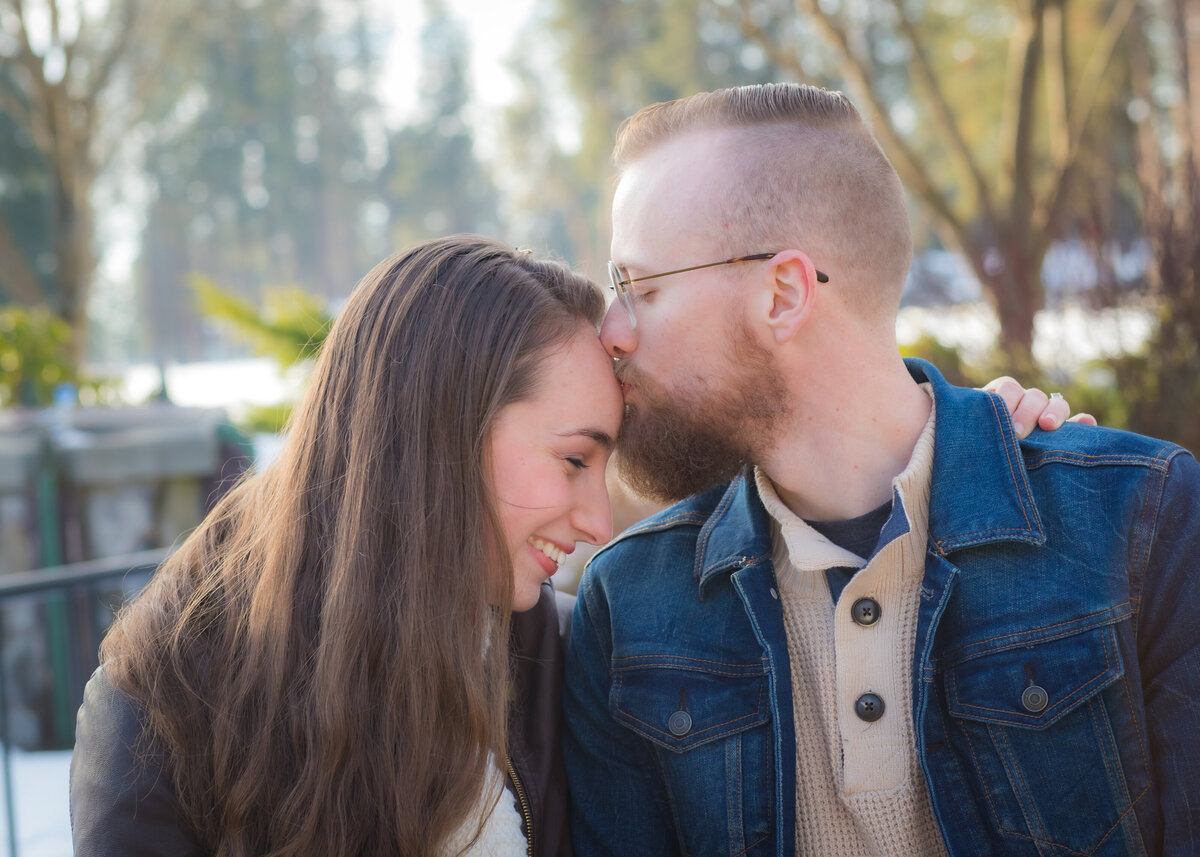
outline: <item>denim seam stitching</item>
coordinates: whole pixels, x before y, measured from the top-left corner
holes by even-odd
[[[710,526],[702,531],[695,555],[693,574],[698,583],[703,577],[702,560],[706,553],[708,542],[716,526]],[[709,522],[722,516],[732,501],[732,491],[726,490],[717,506],[708,517]]]
[[[727,835],[732,843],[742,843],[744,840],[738,803],[735,799],[735,780],[740,781],[742,774],[742,768],[740,754],[740,742],[729,741],[726,747],[727,784],[726,793]]]
[[[1106,625],[1114,624],[1127,618],[1127,614],[1113,619],[1111,615],[1120,608],[1130,605],[1128,600],[1101,611],[1065,621],[987,638],[970,644],[952,652],[946,653],[938,659],[943,664],[963,653],[992,642],[1062,627],[1084,620],[1094,620],[1090,623],[1047,637],[1043,637],[1029,642],[1040,643],[1049,642]],[[997,651],[955,660],[947,669],[978,656],[1006,651],[1002,649]]]
[[[1125,698],[1131,717],[1131,724],[1137,738],[1139,754],[1149,780],[1153,782],[1153,770],[1147,757],[1145,737],[1139,725],[1133,702],[1133,698],[1129,683],[1128,670],[1121,676],[1125,691]],[[1147,785],[1139,796],[1131,799],[1131,804],[1136,802],[1151,786]]]
[[[936,712],[939,720],[944,745],[950,751],[946,754],[952,763],[957,775],[957,780],[965,786],[967,779],[967,773],[960,762],[959,755],[949,743],[951,732],[946,721],[946,714],[942,705],[938,704],[939,700],[934,700],[931,706]],[[970,739],[967,735],[968,745],[970,747]]]
[[[625,535],[634,535],[663,530],[682,522],[702,525],[707,520],[707,516],[693,511],[680,510],[666,517],[652,519],[633,526],[626,531]]]
[[[755,720],[756,715],[745,715],[737,719],[727,721],[693,733],[689,733],[689,737],[697,740],[690,741],[687,746],[677,746],[681,750],[687,750],[697,745],[701,740],[706,743],[712,740],[741,732],[747,728],[765,723],[767,719]],[[618,712],[626,717],[629,721],[644,726],[648,732],[669,741],[673,739],[676,744],[680,744],[678,737],[665,732],[618,707]],[[710,730],[724,727],[725,731],[709,734]]]
[[[760,844],[768,839],[770,834],[768,833],[758,839],[754,842],[748,845],[742,850],[733,855],[733,857],[742,857]]]
[[[1140,548],[1140,562],[1137,568],[1139,582],[1143,582],[1149,565],[1153,539],[1151,533],[1156,534],[1157,526],[1165,487],[1166,471],[1160,471],[1159,476],[1157,490],[1153,492],[1153,513],[1149,508],[1151,497],[1149,491],[1143,506],[1139,531],[1147,533]],[[1137,620],[1135,620],[1135,640],[1136,638],[1136,628]],[[1140,607],[1140,589],[1139,591],[1139,609]],[[1140,619],[1140,611],[1137,618]]]
[[[1087,857],[1095,853],[1112,834],[1123,822],[1126,816],[1133,811],[1135,804],[1150,790],[1148,785],[1137,797],[1131,800],[1129,807],[1122,811],[1114,823],[1098,841],[1091,851],[1084,852],[1073,849],[1059,842],[1009,829],[1003,826],[996,816],[997,830],[1004,834],[1063,849],[1071,854]],[[974,749],[971,743],[969,734],[966,735],[974,758]],[[984,791],[988,798],[989,804],[991,804],[991,798],[985,787]],[[977,770],[981,770],[976,757]]]
[[[762,704],[763,686],[764,682],[760,682],[757,706],[755,713],[743,715],[738,718],[713,725],[704,730],[700,730],[694,733],[689,733],[690,737],[701,738],[706,741],[743,731],[747,727],[766,722],[766,718],[749,723],[743,721],[753,721],[762,714],[763,708]],[[618,705],[615,710],[630,721],[640,724],[645,727],[647,731],[663,737],[678,738],[665,732],[635,716]],[[726,727],[726,731],[716,734],[706,734],[711,730]],[[738,724],[737,728],[729,728],[734,724]],[[618,679],[618,684],[623,686],[623,682]]]
[[[611,658],[613,662],[633,660],[640,660],[646,658],[661,658],[665,661],[685,661],[729,667],[739,667],[747,669],[756,669],[760,672],[751,673],[751,675],[765,674],[765,669],[761,662],[755,663],[741,663],[717,661],[710,659],[663,653],[650,653],[643,655],[630,655]],[[644,666],[655,666],[655,664],[644,664]]]
[[[1111,640],[1105,640],[1104,651],[1106,668],[1103,672],[1093,677],[1070,693],[1056,705],[1048,710],[1060,709],[1053,717],[1047,716],[1048,712],[1029,715],[1025,715],[1013,710],[974,705],[959,702],[957,681],[952,671],[951,679],[954,689],[954,701],[963,710],[984,711],[1026,718],[1026,723],[1044,719],[1047,726],[1059,719],[1074,703],[1077,697],[1086,697],[1092,692],[1091,686],[1105,679],[1112,668],[1110,646]],[[1013,725],[1017,725],[1023,721],[1009,721]]]
[[[963,729],[962,733],[966,739],[969,750],[981,785],[981,789],[987,802],[997,829],[1002,832],[1006,831],[991,795],[991,790],[987,788],[987,781],[984,775],[984,769],[980,762],[976,749],[969,730]]]
[[[1019,765],[1015,765],[1015,758],[1006,734],[989,725],[988,730],[993,742],[1003,744],[1005,753],[1001,758],[1001,763],[1005,770],[1010,783],[1018,794],[1018,802],[1022,816],[1028,825],[1031,820],[1029,816],[1031,812],[1033,825],[1036,829],[1036,835],[1030,836],[1034,841],[1051,843],[1046,837],[1045,826]],[[1007,831],[1001,828],[1002,832],[1021,835],[1019,831]],[[1025,808],[1026,804],[1030,808],[1028,813]],[[1023,797],[1025,805],[1020,804]],[[1066,848],[1069,852],[1074,849]],[[1010,766],[1010,759],[1014,764]]]
[[[1156,457],[1121,454],[1091,454],[1060,450],[1043,453],[1026,462],[1027,469],[1037,469],[1046,464],[1055,463],[1076,464],[1082,466],[1124,465],[1142,466],[1161,472],[1168,466],[1168,462]]]
[[[1001,445],[1005,453],[1006,460],[1008,464],[1011,478],[1020,498],[1020,506],[1022,514],[1025,520],[1027,529],[1033,529],[1033,525],[1030,521],[1026,505],[1025,497],[1020,493],[1020,484],[1017,478],[1017,474],[1008,443],[1002,443]],[[997,400],[1000,398],[995,394],[989,394],[989,400],[993,409],[994,415],[1000,423],[1003,429],[1003,421],[997,409]]]
[[[1097,843],[1091,853],[1095,852],[1115,831],[1120,825],[1120,819],[1124,818],[1126,810],[1132,805],[1123,773],[1123,769],[1119,766],[1114,770],[1113,762],[1106,753],[1101,753],[1101,757],[1104,763],[1108,776],[1110,787],[1119,788],[1121,794],[1128,804],[1118,817],[1118,822],[1113,825]],[[1092,719],[1094,729],[1099,735],[1105,726],[1099,720],[1096,709],[1100,706],[1089,706],[1089,713]],[[1108,722],[1110,728],[1106,730],[1111,746],[1115,742],[1111,729],[1111,721]]]
[[[1113,824],[1100,839],[1096,847],[1092,851],[1084,852],[1076,850],[1057,842],[1032,836],[1031,835],[1005,829],[999,826],[996,829],[1005,834],[1058,848],[1080,857],[1090,857],[1123,822],[1126,816],[1133,811],[1133,805],[1144,796],[1146,789],[1131,803],[1129,808],[1121,813]]]

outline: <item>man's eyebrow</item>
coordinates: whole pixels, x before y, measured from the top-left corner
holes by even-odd
[[[589,438],[607,449],[612,449],[615,444],[614,438],[606,432],[600,429],[584,427],[578,429],[557,433],[563,437],[567,437],[580,435]]]

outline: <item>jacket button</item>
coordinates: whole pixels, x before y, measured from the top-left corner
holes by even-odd
[[[691,716],[686,711],[680,710],[670,715],[668,722],[668,728],[672,735],[677,737],[681,737],[689,733],[692,727],[693,722]]]
[[[855,704],[855,713],[862,720],[866,722],[875,722],[883,716],[885,705],[881,697],[873,693],[865,693],[858,698]]]
[[[1043,688],[1037,685],[1031,685],[1022,692],[1021,701],[1023,706],[1029,713],[1038,713],[1042,711],[1047,707],[1049,699],[1047,691]]]
[[[864,627],[871,626],[879,620],[881,613],[880,605],[873,599],[864,597],[855,601],[851,609],[851,615],[854,622],[859,625]]]

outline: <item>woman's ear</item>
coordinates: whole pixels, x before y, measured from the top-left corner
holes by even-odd
[[[802,251],[789,250],[780,252],[768,262],[772,273],[772,281],[767,303],[766,322],[776,342],[782,344],[794,338],[808,318],[815,300],[818,281],[815,269],[810,259]]]

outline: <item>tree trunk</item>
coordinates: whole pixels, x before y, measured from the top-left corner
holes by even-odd
[[[65,170],[61,163],[55,163],[57,186],[55,197],[54,218],[55,249],[57,265],[55,276],[57,288],[54,304],[56,313],[68,323],[72,330],[71,356],[74,367],[80,366],[86,351],[88,320],[87,301],[95,269],[93,217],[89,202],[91,181],[81,169],[71,174],[69,164]]]
[[[984,286],[993,296],[1000,327],[998,347],[1004,356],[1009,370],[1013,372],[1024,371],[1027,375],[1032,363],[1032,351],[1035,315],[1043,303],[1039,264],[1030,257],[1030,248],[1026,242],[1012,245],[992,255],[992,259],[1000,258],[1000,264],[993,263],[993,271],[984,272]]]

